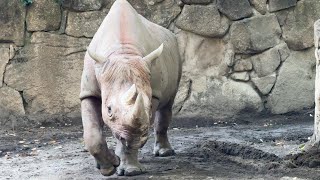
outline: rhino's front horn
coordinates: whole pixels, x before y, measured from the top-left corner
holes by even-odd
[[[134,103],[138,93],[137,92],[136,86],[134,83],[127,92],[123,95],[122,99],[123,103],[127,104],[128,105],[132,105]]]
[[[103,63],[105,60],[105,58],[95,53],[91,52],[91,49],[90,51],[88,47],[87,50],[87,51],[90,57],[94,60],[99,63]]]
[[[152,62],[160,56],[163,50],[163,44],[161,44],[160,47],[155,50],[143,58],[144,61],[146,61],[149,67],[150,68],[152,64]]]
[[[141,94],[140,92],[137,97],[132,111],[132,115],[136,118],[144,118],[145,112],[146,114],[145,109],[142,95]]]

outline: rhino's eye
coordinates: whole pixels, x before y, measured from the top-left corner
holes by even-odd
[[[108,114],[109,117],[112,117],[112,110],[111,106],[107,106]]]

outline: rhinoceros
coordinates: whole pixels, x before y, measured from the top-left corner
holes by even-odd
[[[153,153],[157,156],[169,156],[175,154],[169,142],[167,135],[168,126],[172,118],[172,108],[175,96],[178,88],[181,75],[181,62],[176,39],[173,33],[166,29],[149,21],[137,13],[127,0],[116,0],[99,28],[95,34],[88,48],[84,58],[84,67],[81,82],[81,91],[80,95],[82,119],[84,131],[84,141],[87,149],[94,157],[101,174],[107,176],[116,173],[120,175],[137,175],[145,172],[145,168],[138,162],[138,150],[143,147],[148,138],[149,127],[154,123],[155,141]],[[108,148],[103,131],[103,127],[106,123],[117,141],[115,152]]]

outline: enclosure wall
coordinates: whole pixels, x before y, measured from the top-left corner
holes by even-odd
[[[138,12],[148,19],[173,31],[177,37],[183,64],[183,74],[174,109],[176,117],[200,117],[216,119],[233,117],[242,114],[266,112],[272,114],[281,114],[289,112],[295,112],[314,107],[314,92],[315,62],[313,43],[313,24],[320,16],[320,5],[319,0],[186,0],[178,1],[170,0],[128,0]],[[43,123],[51,122],[62,117],[67,119],[80,117],[80,102],[78,97],[84,54],[91,39],[114,1],[110,0],[34,0],[28,7],[22,4],[28,1],[12,0],[0,0],[0,125],[25,125],[31,122]]]

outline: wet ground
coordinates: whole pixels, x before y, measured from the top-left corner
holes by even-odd
[[[319,153],[315,151],[315,157],[308,163],[303,163],[303,156],[289,156],[301,151],[304,144],[312,134],[313,126],[313,117],[308,113],[298,115],[266,117],[246,117],[224,121],[217,121],[194,119],[178,119],[172,125],[169,132],[173,148],[176,152],[176,156],[170,157],[156,157],[152,156],[153,139],[152,135],[140,153],[140,160],[149,172],[145,174],[128,178],[129,179],[255,179],[320,179],[320,165]],[[79,123],[68,123],[60,127],[48,124],[39,127],[17,131],[9,130],[0,130],[0,179],[109,179],[127,179],[127,177],[119,177],[115,175],[108,177],[101,176],[95,167],[93,158],[83,149],[82,128]],[[114,147],[114,139],[109,135],[107,139],[109,146]]]

